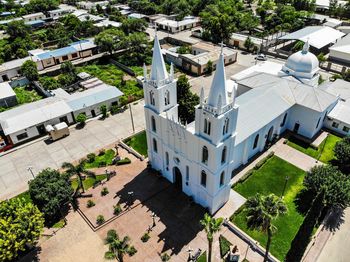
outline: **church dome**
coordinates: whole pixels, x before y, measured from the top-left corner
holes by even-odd
[[[319,69],[319,62],[317,58],[313,53],[309,52],[309,45],[307,41],[304,45],[303,50],[297,52],[293,54],[288,58],[286,63],[284,67],[284,71],[288,71],[288,69],[289,69],[295,72],[309,73],[313,73]]]

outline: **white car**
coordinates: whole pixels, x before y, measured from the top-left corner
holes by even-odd
[[[254,58],[257,60],[266,61],[267,59],[266,55],[264,54],[259,54]]]

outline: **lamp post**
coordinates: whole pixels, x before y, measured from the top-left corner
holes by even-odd
[[[282,199],[286,188],[287,183],[289,179],[289,176],[286,176],[285,179],[285,181],[282,193],[281,197]]]
[[[155,227],[156,226],[155,217],[156,219],[156,215],[153,211],[151,215],[153,222],[152,227]]]
[[[132,100],[131,96],[128,97],[129,103],[129,107],[131,119],[132,125],[133,133],[135,133],[135,129],[134,124],[133,115],[131,107],[131,100]]]
[[[28,170],[31,174],[34,180],[35,177],[33,171],[33,167],[32,166],[28,166],[27,168],[27,172]]]
[[[188,261],[191,261],[192,259],[192,254],[193,248],[192,250],[190,246],[187,251],[188,253]]]

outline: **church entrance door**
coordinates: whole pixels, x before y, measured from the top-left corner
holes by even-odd
[[[181,172],[178,167],[174,167],[173,171],[174,181],[175,187],[181,190],[182,192],[182,176]]]

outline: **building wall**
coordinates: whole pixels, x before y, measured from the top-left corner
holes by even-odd
[[[350,53],[341,52],[339,51],[330,49],[329,52],[329,59],[335,61],[344,62],[342,63],[350,64]]]
[[[114,104],[118,104],[119,98],[119,97],[104,101],[106,102],[104,102],[93,105],[80,110],[74,111],[73,113],[75,118],[81,113],[85,113],[85,115],[89,118],[93,117],[92,112],[90,111],[94,110],[96,115],[96,116],[101,114],[101,113],[100,109],[102,105],[106,105],[108,110],[109,110],[113,103]]]
[[[350,125],[341,121],[327,117],[326,118],[324,122],[324,126],[329,129],[343,136],[347,136],[350,135]]]
[[[19,131],[9,135],[8,137],[10,138],[13,144],[18,144],[16,143],[27,141],[36,137],[39,136],[39,133],[37,129],[37,126],[44,124],[44,126],[46,126],[50,124],[53,125],[60,123],[60,117],[58,117],[50,120],[43,123],[37,124],[36,126],[30,127],[24,130]],[[71,114],[70,113],[62,116],[61,117],[62,117],[66,116],[68,120],[69,124],[71,124],[74,122]],[[17,136],[24,133],[27,133],[28,137],[24,139],[19,140],[18,141]]]
[[[16,105],[17,103],[16,95],[2,99],[0,99],[0,107],[11,107]]]
[[[44,15],[35,15],[37,16],[33,16],[29,18],[24,18],[25,23],[26,22],[40,20],[44,19],[47,17]]]

